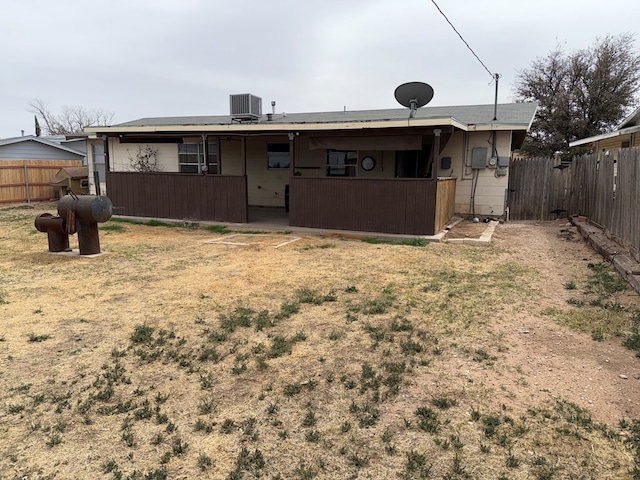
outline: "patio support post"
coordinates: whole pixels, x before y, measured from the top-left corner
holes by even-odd
[[[105,135],[102,137],[104,146],[105,168],[105,172],[110,172],[110,160],[109,143],[108,136]]]
[[[293,133],[289,133],[288,136],[289,141],[290,159],[290,176],[293,176],[295,173],[295,134]]]
[[[439,166],[440,150],[440,137],[442,130],[440,129],[434,129],[434,138],[433,153],[433,157],[434,167],[432,177],[437,179],[437,171]]]
[[[200,161],[199,164],[199,172],[197,173],[205,174],[207,173],[208,167],[208,145],[207,136],[206,134],[202,134],[203,150],[203,155],[202,166],[200,166]]]

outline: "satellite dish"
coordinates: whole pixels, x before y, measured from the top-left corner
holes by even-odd
[[[395,90],[394,95],[397,101],[402,105],[411,109],[410,118],[413,118],[415,111],[419,108],[425,105],[431,101],[434,95],[434,89],[429,85],[422,82],[410,82],[399,85]]]

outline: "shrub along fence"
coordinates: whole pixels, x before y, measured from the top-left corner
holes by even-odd
[[[584,155],[574,157],[571,163],[560,167],[554,164],[554,159],[534,158],[517,159],[513,161],[510,170],[508,202],[510,220],[550,220],[562,215],[582,215],[588,217],[589,221],[601,227],[619,243],[631,250],[636,258],[640,258],[640,152],[640,148],[619,149],[617,160],[611,155]]]

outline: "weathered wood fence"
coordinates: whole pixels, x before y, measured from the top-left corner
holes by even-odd
[[[517,159],[512,162],[510,169],[508,203],[510,220],[549,220],[561,215],[584,215],[593,223],[603,228],[607,234],[632,251],[636,258],[640,258],[640,148],[620,149],[617,161],[612,155],[590,155],[576,156],[566,168],[555,168],[554,159]]]
[[[56,197],[56,189],[50,183],[59,169],[69,167],[82,166],[82,160],[58,160],[54,162],[50,160],[2,160],[0,164],[0,203],[26,202],[37,201],[46,201]]]
[[[569,168],[555,168],[554,158],[522,158],[513,160],[509,169],[509,189],[508,196],[509,218],[513,220],[549,220],[557,218],[558,210],[566,210],[571,187],[571,181],[572,173]]]

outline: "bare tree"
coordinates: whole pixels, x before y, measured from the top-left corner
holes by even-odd
[[[30,110],[41,120],[44,125],[44,133],[48,135],[64,135],[82,132],[85,127],[90,126],[104,126],[109,125],[112,121],[114,116],[114,112],[109,112],[99,109],[88,109],[78,106],[64,106],[59,114],[55,114],[51,112],[45,102],[40,99],[34,99],[29,104]]]
[[[571,141],[607,132],[616,126],[637,105],[637,95],[640,84],[640,55],[634,48],[635,37],[631,34],[624,34],[617,37],[608,36],[595,42],[590,48],[566,54],[559,46],[545,57],[536,59],[529,68],[518,73],[515,87],[516,99],[523,101],[538,101],[539,107],[530,132],[522,150],[525,154],[537,156],[550,156],[557,151],[566,152]]]

